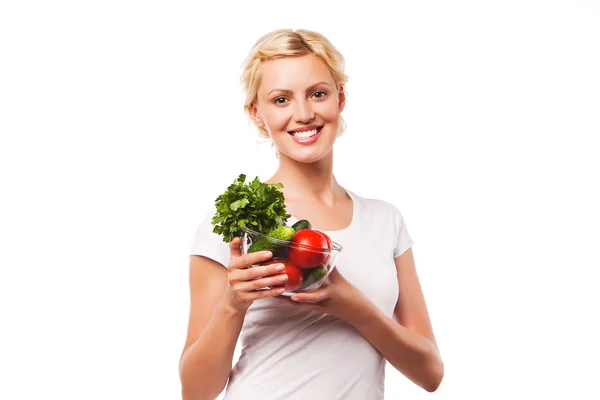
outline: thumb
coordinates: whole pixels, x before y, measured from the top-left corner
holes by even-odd
[[[335,282],[340,280],[342,277],[337,266],[336,267],[335,265],[329,274],[328,278],[331,282]]]
[[[230,259],[233,259],[242,256],[241,247],[241,238],[237,237],[236,237],[231,240],[229,244],[230,250]]]

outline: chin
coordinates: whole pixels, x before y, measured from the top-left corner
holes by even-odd
[[[280,154],[282,154],[286,157],[297,162],[307,164],[311,164],[319,161],[323,159],[327,158],[333,149],[329,148],[328,150],[324,149],[309,149],[313,151],[298,151],[294,149],[288,149],[280,149]]]

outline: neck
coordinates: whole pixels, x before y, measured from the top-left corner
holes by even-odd
[[[341,187],[337,182],[333,173],[333,149],[328,155],[313,163],[304,163],[298,162],[280,153],[279,160],[279,167],[275,174],[266,182],[273,183],[282,183],[284,187],[282,190],[286,199],[293,201],[299,199],[311,199],[326,203],[330,203],[334,201],[335,194],[340,191]]]

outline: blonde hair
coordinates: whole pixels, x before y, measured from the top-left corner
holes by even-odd
[[[307,30],[301,29],[295,31],[291,29],[279,29],[266,34],[259,38],[244,61],[241,82],[245,93],[244,110],[250,116],[252,105],[256,103],[258,89],[261,82],[260,67],[263,62],[286,57],[295,57],[307,55],[315,55],[325,62],[331,72],[335,83],[338,90],[348,82],[348,77],[344,72],[345,61],[343,56],[330,42],[326,37],[319,33]],[[338,136],[344,133],[346,126],[344,118],[340,115],[340,126]],[[258,127],[260,136],[268,138],[269,134],[264,127]]]

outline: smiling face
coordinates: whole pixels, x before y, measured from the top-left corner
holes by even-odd
[[[251,110],[251,116],[257,125],[266,129],[281,155],[302,163],[312,163],[329,154],[338,135],[340,120],[340,114],[344,107],[345,95],[342,89],[338,90],[332,74],[326,64],[319,57],[312,55],[289,57],[268,61],[261,66],[261,82],[257,95],[257,99]]]

